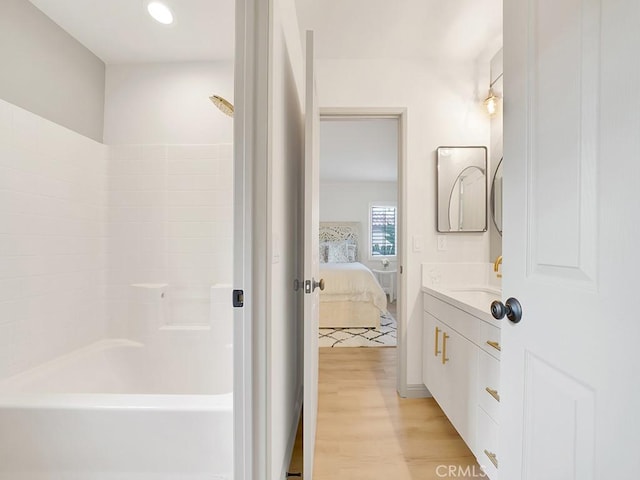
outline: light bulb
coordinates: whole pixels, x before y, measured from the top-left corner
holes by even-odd
[[[148,3],[147,9],[150,15],[157,21],[162,24],[167,25],[172,24],[174,20],[173,15],[170,9],[164,4],[160,2],[155,1]]]
[[[486,108],[489,115],[492,116],[497,113],[498,105],[498,98],[490,87],[488,97],[484,101],[485,108]]]

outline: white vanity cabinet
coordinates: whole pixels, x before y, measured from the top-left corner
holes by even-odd
[[[424,383],[484,469],[490,479],[497,480],[499,423],[500,333],[499,323],[490,317],[489,310],[492,295],[473,292],[439,291],[425,288],[423,298],[423,379]]]
[[[424,344],[428,346],[423,355],[423,370],[424,382],[453,425],[471,449],[474,440],[473,429],[469,427],[474,422],[475,410],[467,399],[474,394],[473,390],[476,383],[476,366],[478,362],[478,349],[452,328],[424,311],[425,328],[424,332],[425,340]]]

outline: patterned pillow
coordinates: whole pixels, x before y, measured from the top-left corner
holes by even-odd
[[[328,246],[328,254],[327,261],[330,263],[349,263],[349,259],[348,246],[347,242],[330,242]]]
[[[349,263],[352,263],[357,261],[357,245],[354,243],[348,243],[347,246],[348,259]]]
[[[327,263],[328,259],[328,256],[329,242],[321,242],[319,245],[319,262],[322,263]]]

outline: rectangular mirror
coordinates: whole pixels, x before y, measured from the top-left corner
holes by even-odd
[[[459,232],[483,232],[487,230],[487,148],[482,146],[448,147],[437,147],[437,230],[444,233]]]

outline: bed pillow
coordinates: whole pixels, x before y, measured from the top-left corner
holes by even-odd
[[[319,245],[319,262],[322,263],[327,263],[328,259],[328,254],[329,242],[321,242]]]
[[[328,252],[327,261],[330,263],[349,263],[348,243],[346,241],[342,242],[330,242],[328,246]]]
[[[352,263],[357,261],[357,245],[354,243],[348,243],[347,245],[347,249],[348,263]]]

